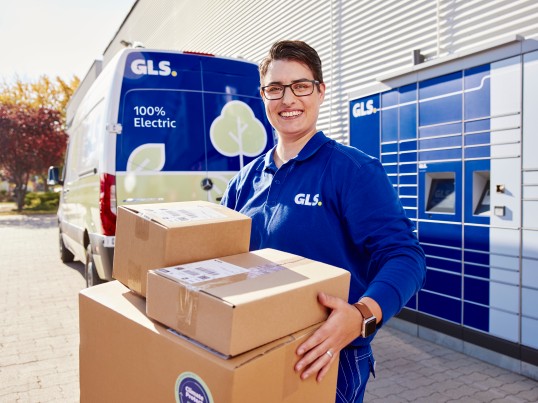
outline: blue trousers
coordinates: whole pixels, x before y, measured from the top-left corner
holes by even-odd
[[[371,373],[375,378],[375,360],[370,345],[358,347],[347,347],[340,352],[340,357],[337,386],[336,403],[362,403],[364,397],[366,385]]]

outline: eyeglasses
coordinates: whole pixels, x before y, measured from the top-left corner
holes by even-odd
[[[320,82],[316,80],[302,80],[286,85],[276,84],[272,84],[261,88],[262,92],[264,96],[267,100],[277,100],[283,98],[285,91],[286,87],[289,87],[294,95],[299,97],[308,96],[312,94],[314,90],[314,86],[320,84]]]

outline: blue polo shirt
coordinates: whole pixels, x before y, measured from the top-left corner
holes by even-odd
[[[379,161],[352,147],[343,145],[318,132],[313,136],[296,157],[277,168],[273,158],[274,149],[245,166],[231,181],[222,200],[223,204],[252,218],[251,250],[273,248],[302,256],[346,269],[351,273],[350,303],[355,303],[364,295],[377,301],[383,311],[383,323],[395,315],[422,286],[425,278],[425,258],[414,233],[412,224],[407,218],[395,191]],[[359,337],[351,344],[360,345],[370,342]]]

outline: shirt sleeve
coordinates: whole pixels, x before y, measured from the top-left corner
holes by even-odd
[[[374,299],[383,311],[383,324],[400,311],[408,301],[424,285],[426,269],[424,253],[418,242],[412,223],[406,216],[398,197],[381,164],[375,159],[358,166],[353,177],[353,184],[344,195],[345,219],[355,246],[370,257],[367,272],[358,274],[366,280],[367,288],[363,295]]]
[[[237,175],[231,179],[221,199],[220,204],[234,210],[236,209],[237,199],[237,183],[238,175]]]

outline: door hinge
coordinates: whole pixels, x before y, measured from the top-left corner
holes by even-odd
[[[120,134],[121,134],[122,130],[122,125],[118,123],[114,124],[107,124],[106,127],[107,132],[111,133]]]

